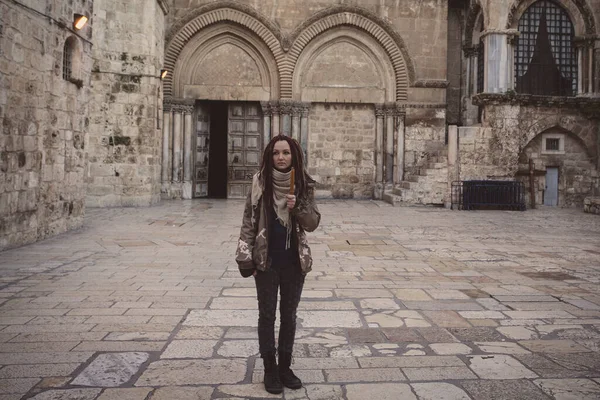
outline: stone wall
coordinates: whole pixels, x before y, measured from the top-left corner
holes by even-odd
[[[591,158],[582,143],[572,134],[564,133],[564,154],[544,154],[542,147],[543,136],[539,135],[526,146],[519,158],[519,171],[528,171],[530,158],[534,161],[535,170],[545,171],[547,167],[557,167],[559,171],[559,194],[558,205],[562,207],[582,207],[584,198],[591,193],[595,181],[599,175],[595,169]],[[546,185],[546,180],[544,176],[537,176],[536,181],[536,204],[543,204]],[[527,204],[529,204],[529,192],[527,192]],[[523,178],[528,186],[528,178]]]
[[[227,1],[216,2],[224,5],[234,3],[255,11],[276,25],[283,35],[293,35],[301,25],[318,13],[336,6],[343,6],[348,8],[359,7],[389,22],[393,28],[402,38],[415,65],[416,79],[429,79],[446,80],[446,71],[447,1],[437,0],[404,0],[400,2],[382,2],[378,0],[334,0],[330,1],[314,0],[299,1],[295,0],[286,0],[269,2],[249,0],[240,0],[235,2]],[[168,31],[181,20],[189,17],[195,10],[204,5],[215,2],[208,0],[171,0],[172,11],[167,18]]]
[[[86,179],[87,187],[86,205],[93,207],[116,206],[138,206],[154,204],[160,200],[161,134],[160,125],[162,100],[159,75],[162,67],[164,48],[164,10],[159,0],[128,2],[113,0],[96,0],[94,10],[95,17],[92,88],[93,94],[90,110],[89,163]]]
[[[421,108],[407,108],[405,120],[405,174],[418,174],[418,169],[428,164],[430,159],[445,155],[446,114],[446,110],[442,108],[419,107]]]
[[[2,130],[0,137],[0,250],[32,242],[79,226],[83,223],[85,190],[83,181],[86,158],[84,143],[88,127],[87,119],[91,62],[91,24],[75,34],[70,31],[74,13],[92,15],[92,1],[62,2],[35,0],[22,2],[27,8],[8,1],[0,3],[0,123]],[[68,37],[74,47],[72,81],[63,79],[63,50]]]
[[[528,161],[530,157],[535,161],[535,170],[544,171],[546,167],[559,167],[559,205],[581,207],[584,197],[591,192],[598,175],[597,165],[598,159],[598,131],[600,127],[600,121],[585,114],[584,106],[577,110],[574,106],[569,107],[529,104],[509,101],[502,104],[485,104],[482,127],[459,127],[459,158],[460,180],[481,179],[511,179],[528,171]],[[564,154],[541,155],[542,133],[561,132],[565,134]],[[536,187],[536,203],[542,203],[545,181],[543,176],[538,176]],[[573,99],[573,102],[587,103],[585,99]],[[527,178],[520,178],[528,182]]]
[[[313,104],[309,117],[309,140],[308,157],[309,173],[318,181],[317,192],[318,197],[348,198],[361,199],[373,197],[375,162],[374,150],[375,146],[375,112],[373,106],[353,104]]]

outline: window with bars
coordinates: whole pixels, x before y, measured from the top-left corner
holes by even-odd
[[[477,55],[477,93],[482,93],[484,90],[484,79],[485,65],[484,54],[485,56],[484,48],[484,44],[483,40],[480,40]]]
[[[560,139],[556,138],[547,138],[546,141],[546,150],[551,151],[559,151],[560,149]]]
[[[530,6],[519,20],[518,28],[520,33],[515,50],[515,79],[517,92],[539,95],[564,96],[574,96],[577,92],[577,76],[578,70],[576,50],[574,44],[574,27],[566,11],[552,0],[540,0]]]
[[[72,72],[74,48],[71,38],[70,38],[65,41],[63,56],[63,80],[70,80],[72,77]]]

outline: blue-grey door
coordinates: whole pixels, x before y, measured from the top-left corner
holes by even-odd
[[[551,206],[557,206],[558,202],[558,168],[554,167],[548,167],[546,170],[546,186],[544,194],[544,205]]]

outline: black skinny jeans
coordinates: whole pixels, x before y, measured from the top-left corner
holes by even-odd
[[[276,315],[277,297],[279,288],[281,297],[280,304],[280,327],[278,344],[277,348],[279,352],[287,352],[292,353],[295,338],[297,309],[301,296],[305,277],[301,270],[297,256],[291,257],[286,254],[280,255],[274,254],[272,258],[271,267],[265,271],[257,271],[255,278],[259,311],[258,330],[260,354],[263,356],[270,352],[276,352],[274,330]]]

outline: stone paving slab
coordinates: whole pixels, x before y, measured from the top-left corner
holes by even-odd
[[[139,400],[274,398],[319,400],[382,399],[600,399],[600,251],[600,224],[577,210],[543,208],[524,212],[461,212],[423,207],[395,208],[377,201],[321,201],[322,225],[309,235],[314,257],[313,271],[307,276],[299,312],[293,368],[306,384],[302,389],[270,397],[262,388],[263,366],[258,354],[256,292],[253,280],[240,277],[234,259],[243,203],[235,200],[168,201],[151,208],[90,209],[82,229],[0,254],[0,400],[20,399]],[[127,357],[114,361],[122,354],[142,354],[142,358]],[[99,360],[112,360],[114,365],[99,365]]]

